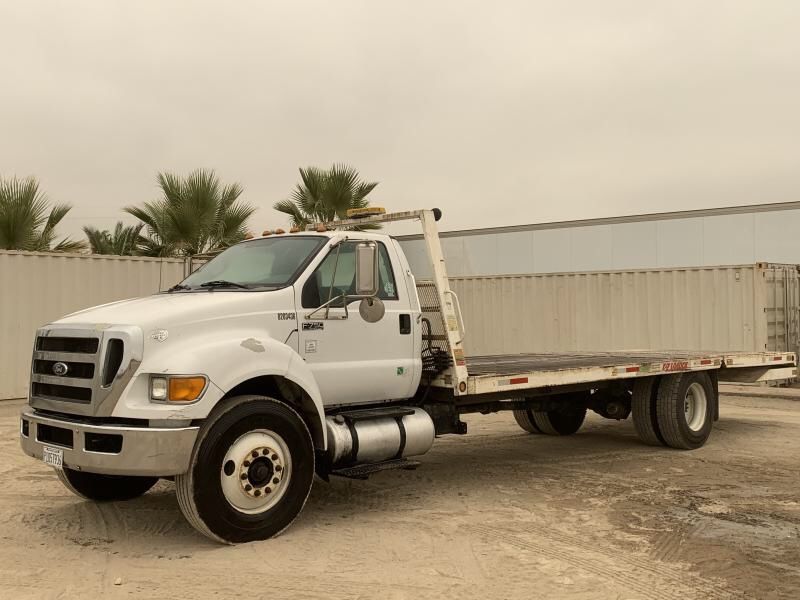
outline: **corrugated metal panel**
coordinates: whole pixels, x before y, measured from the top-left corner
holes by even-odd
[[[794,202],[776,211],[773,207],[752,207],[748,210],[701,211],[545,224],[442,233],[442,244],[450,275],[457,277],[515,274],[579,272],[590,270],[612,270],[711,266],[762,261],[795,263],[800,260],[800,237],[794,233],[800,226],[800,210]],[[412,270],[419,279],[431,277],[430,266],[418,235],[397,237],[407,254]]]
[[[772,350],[795,349],[800,343],[800,301],[798,297],[800,293],[800,281],[797,267],[790,265],[769,265],[762,268],[762,275],[765,280],[765,291],[767,295],[765,309],[767,336],[767,349]]]
[[[450,283],[461,301],[467,333],[465,342],[467,353],[474,355],[532,352],[643,350],[798,350],[798,269],[795,265],[755,265],[486,277],[453,278]]]
[[[166,288],[183,279],[184,261],[177,259],[153,259],[134,257],[91,256],[0,251],[0,326],[3,330],[0,345],[0,399],[26,397],[33,340],[37,327],[82,308],[121,299],[147,295]]]

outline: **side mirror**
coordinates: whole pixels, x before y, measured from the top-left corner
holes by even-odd
[[[356,247],[356,287],[355,292],[357,296],[370,297],[376,296],[378,292],[378,251],[376,242],[361,242]]]

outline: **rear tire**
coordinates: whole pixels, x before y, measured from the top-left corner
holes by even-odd
[[[660,378],[656,377],[649,377],[635,380],[633,388],[631,401],[634,426],[640,440],[646,444],[654,446],[660,446],[665,445],[658,426],[657,417],[657,396]]]
[[[679,449],[695,449],[703,446],[710,435],[714,418],[714,400],[716,396],[714,387],[708,375],[702,372],[694,372],[664,376],[658,388],[657,409],[658,428],[667,446]]]
[[[144,494],[152,488],[158,480],[158,477],[107,475],[91,473],[65,468],[57,471],[58,477],[67,489],[76,495],[85,499],[99,502],[110,501],[123,501],[136,498]]]
[[[550,435],[557,435],[561,436],[574,434],[579,430],[583,423],[586,415],[587,409],[584,407],[567,411],[558,411],[554,410],[546,411],[532,411],[533,421],[540,432]]]
[[[527,409],[522,410],[513,410],[514,417],[518,425],[524,430],[532,434],[541,434],[541,432],[536,425],[533,416],[533,411]]]
[[[315,469],[313,442],[306,424],[294,409],[272,398],[250,395],[232,398],[214,410],[202,427],[193,452],[188,473],[177,476],[175,482],[180,509],[193,527],[211,539],[229,544],[268,539],[279,534],[291,524],[301,511],[311,490]]]

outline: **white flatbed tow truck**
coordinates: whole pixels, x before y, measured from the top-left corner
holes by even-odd
[[[534,434],[569,435],[579,430],[588,409],[613,420],[631,418],[644,443],[689,450],[704,445],[718,416],[718,381],[757,382],[797,377],[796,356],[788,352],[630,352],[468,356],[464,349],[465,332],[458,299],[449,284],[436,224],[442,213],[435,209],[386,214],[362,213],[346,220],[310,226],[306,231],[269,232],[225,250],[168,292],[82,310],[39,329],[35,343],[28,405],[21,414],[21,442],[24,452],[54,467],[61,481],[75,494],[94,501],[127,500],[143,494],[160,478],[174,479],[180,507],[190,524],[215,541],[233,543],[270,538],[287,528],[303,508],[315,475],[364,478],[377,471],[420,466],[413,458],[428,452],[437,435],[467,433],[459,415],[509,410],[523,429]],[[421,224],[434,277],[417,282],[398,243],[388,235],[358,229],[365,225],[417,219]]]

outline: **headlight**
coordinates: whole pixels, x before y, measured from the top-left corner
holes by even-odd
[[[162,377],[151,377],[150,394],[152,400],[164,401],[167,399],[168,387],[167,379]]]
[[[192,375],[194,376],[152,376],[150,380],[150,399],[157,402],[192,402],[198,399],[202,394],[206,386],[207,380],[204,376]]]

